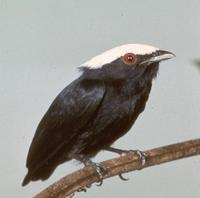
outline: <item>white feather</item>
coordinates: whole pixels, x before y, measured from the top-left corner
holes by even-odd
[[[88,61],[82,64],[81,66],[88,67],[92,69],[95,69],[100,68],[104,65],[110,63],[120,57],[127,53],[133,53],[137,55],[151,54],[152,53],[159,49],[157,48],[149,45],[139,44],[128,44],[120,46],[119,46],[106,51],[99,55],[94,57]]]

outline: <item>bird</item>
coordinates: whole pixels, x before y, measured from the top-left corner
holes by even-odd
[[[87,165],[93,165],[99,173],[99,166],[90,159],[97,155],[100,151],[105,150],[118,153],[126,152],[123,150],[112,147],[113,143],[128,132],[131,128],[140,114],[145,108],[151,89],[153,80],[157,75],[160,62],[175,57],[173,53],[150,45],[142,44],[125,44],[106,51],[92,58],[78,67],[81,73],[80,76],[63,89],[54,100],[40,122],[37,128],[28,152],[26,163],[28,171],[21,185],[26,186],[30,181],[45,180],[49,178],[57,167],[61,164],[74,159],[79,161]]]

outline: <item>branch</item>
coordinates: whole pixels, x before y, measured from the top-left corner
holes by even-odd
[[[51,185],[43,191],[34,197],[37,198],[63,198],[72,194],[77,191],[79,191],[87,186],[89,186],[94,183],[99,181],[95,170],[91,167],[86,167],[64,177],[58,181]],[[200,154],[200,139],[196,139],[194,140],[187,141],[180,143],[174,144],[153,149],[145,151],[147,155],[145,167],[144,168],[175,160],[192,156]],[[124,173],[137,170],[140,168],[140,160],[136,154],[131,154],[124,156],[102,162],[101,165],[107,170],[103,178],[107,178],[115,176]]]

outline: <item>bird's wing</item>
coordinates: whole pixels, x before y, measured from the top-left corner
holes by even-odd
[[[40,122],[30,147],[26,163],[27,167],[31,169],[36,169],[33,167],[43,165],[40,163],[48,163],[49,158],[56,154],[56,153],[63,144],[69,144],[71,139],[76,135],[81,132],[81,130],[93,117],[96,111],[100,105],[103,99],[105,92],[105,88],[102,82],[86,81],[80,78],[73,82],[60,93],[56,98]],[[69,150],[70,153],[70,147]]]

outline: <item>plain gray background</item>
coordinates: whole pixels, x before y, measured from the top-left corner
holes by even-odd
[[[142,0],[137,1],[129,0],[120,1],[112,0],[85,1],[79,0],[36,0],[32,1],[22,0],[18,1],[6,0],[0,0],[0,92],[1,96],[0,111],[0,197],[18,197],[23,198],[32,197],[39,191],[66,174],[83,166],[70,162],[58,167],[53,175],[48,181],[31,183],[26,187],[21,187],[22,180],[26,172],[25,163],[27,152],[38,123],[54,98],[65,86],[79,75],[76,67],[90,58],[110,48],[127,43],[147,43],[173,52],[178,56],[174,59],[162,63],[160,69],[158,77],[154,82],[152,91],[145,111],[139,118],[134,126],[128,134],[116,142],[115,146],[120,148],[145,150],[146,149],[199,137],[200,129],[200,71],[193,65],[192,61],[200,56],[200,0],[191,1],[185,0],[150,1]],[[131,173],[124,175],[131,179],[127,182],[123,182],[116,177],[106,180],[101,188],[95,186],[86,193],[78,193],[75,197],[135,197],[152,197],[157,198],[180,197],[185,198],[189,197],[196,198],[200,197],[200,157],[193,157]],[[94,159],[98,161],[116,156],[103,151]]]

